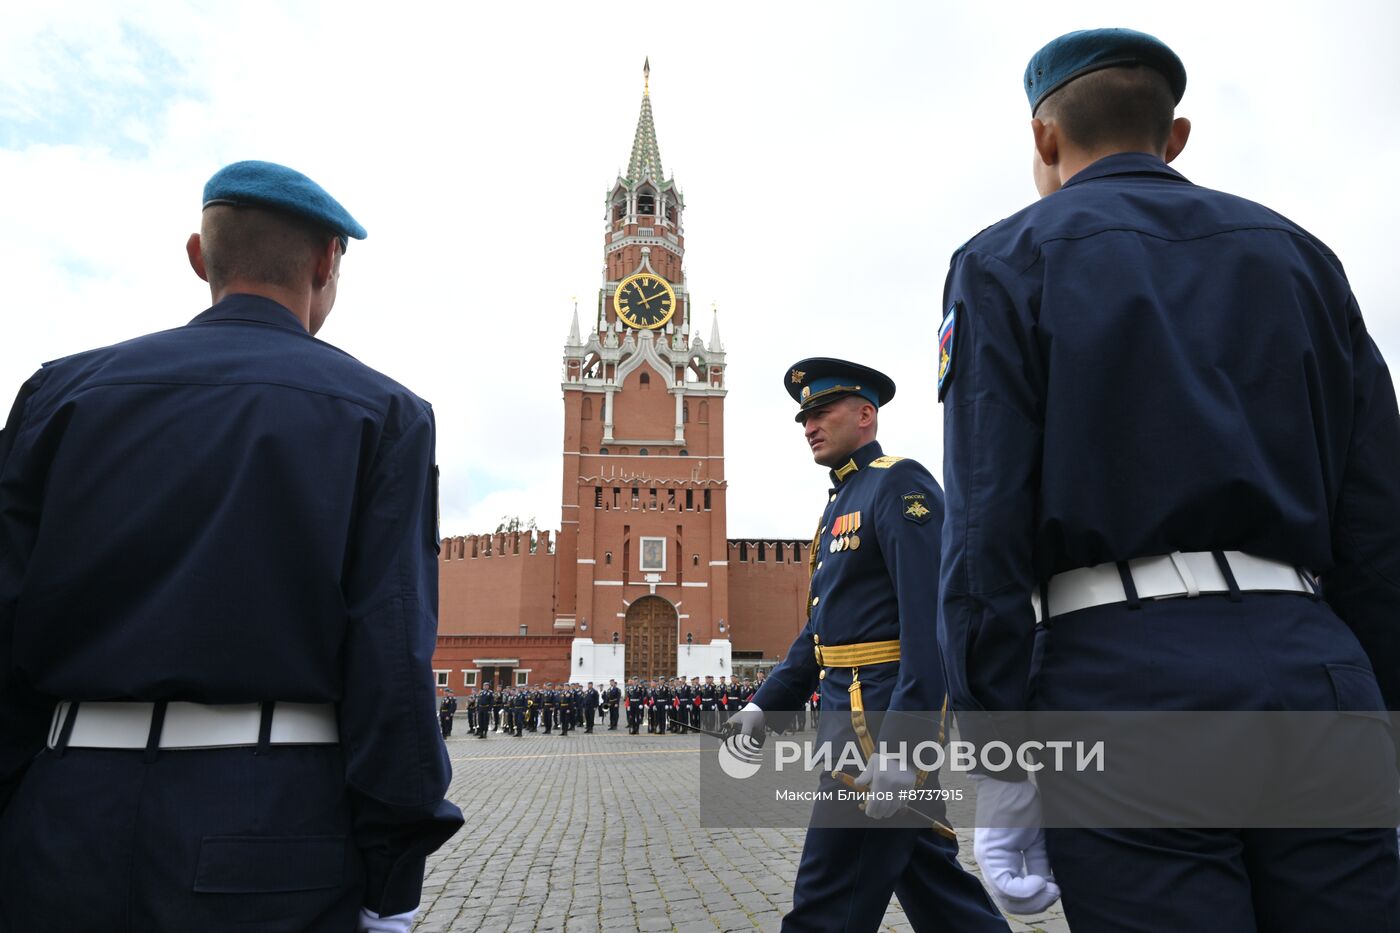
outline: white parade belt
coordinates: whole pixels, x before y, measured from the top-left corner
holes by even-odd
[[[1127,561],[1137,599],[1157,600],[1229,593],[1230,585],[1212,552],[1175,552],[1165,555]],[[1052,618],[1083,609],[1129,601],[1117,563],[1106,563],[1056,574],[1047,583],[1049,612],[1047,617],[1040,603],[1040,593],[1033,594],[1037,619]],[[1288,592],[1315,595],[1316,586],[1307,572],[1286,563],[1252,556],[1238,551],[1223,551],[1223,555],[1240,591]]]
[[[149,702],[62,702],[55,708],[47,746],[57,749],[69,710],[73,709],[71,728],[65,746],[70,748],[147,749],[151,734],[152,722],[157,704]],[[196,749],[260,745],[262,703],[208,705],[174,701],[167,703],[160,731],[159,749]],[[275,745],[304,744],[339,744],[338,725],[335,705],[277,702],[272,711],[268,743]]]

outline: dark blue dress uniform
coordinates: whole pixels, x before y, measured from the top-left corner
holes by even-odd
[[[309,334],[286,308],[266,298],[233,294],[182,327],[49,363],[23,386],[0,440],[0,841],[0,929],[207,930],[349,930],[362,904],[385,916],[417,905],[425,857],[461,825],[460,811],[444,799],[451,770],[437,722],[430,660],[436,640],[437,586],[434,420],[430,406],[394,382]],[[58,700],[184,701],[223,705],[271,701],[336,705],[340,744],[160,752],[70,748],[62,755],[45,747],[52,712]]]
[[[1400,426],[1392,384],[1335,254],[1296,224],[1258,204],[1194,185],[1154,155],[1123,153],[1102,158],[1068,180],[1062,189],[978,235],[954,255],[946,286],[941,344],[948,510],[943,535],[941,639],[949,687],[958,710],[1080,709],[1373,709],[1400,704],[1400,508]],[[1389,832],[1050,831],[1049,855],[1074,931],[1141,929],[1295,930],[1400,928],[1395,837]],[[1055,590],[1048,588],[1051,624],[1037,629],[1031,595],[1060,571],[1172,553],[1228,550],[1282,562],[1320,576],[1326,598],[1259,592],[1101,605],[1054,617]]]
[[[870,735],[871,742],[935,739],[945,695],[936,640],[937,576],[943,496],[934,478],[916,461],[885,455],[877,441],[857,449],[847,463],[831,471],[832,487],[813,546],[808,622],[752,701],[779,721],[802,708],[819,683],[825,707],[846,714],[824,718],[818,741],[865,744],[852,730],[852,680],[860,679],[859,702],[868,712],[903,711],[912,717],[890,727],[901,734]],[[809,827],[795,886],[793,909],[784,919],[784,930],[875,930],[883,916],[894,892],[917,930],[1006,930],[1006,925],[977,880],[957,864],[957,844],[927,828],[894,828],[871,821],[870,828]],[[846,374],[855,364],[808,360],[794,366],[785,383],[801,375],[804,382],[819,386],[827,366]],[[838,667],[825,652],[859,647],[883,652],[894,660]],[[910,720],[926,726],[928,734],[906,735]],[[820,788],[834,791],[838,784],[825,773]],[[887,392],[872,400],[878,403],[894,393],[891,381]],[[856,370],[889,380],[862,366]],[[930,813],[943,817],[941,804]]]

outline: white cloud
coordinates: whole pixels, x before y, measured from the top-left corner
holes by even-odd
[[[358,9],[345,4],[11,4],[0,15],[0,254],[6,257],[6,337],[0,348],[0,385],[16,386],[41,360],[187,321],[208,301],[182,255],[204,180],[221,164],[245,157],[285,161],[324,183],[371,232],[349,251],[341,299],[322,336],[429,397],[437,409],[446,532],[488,531],[507,513],[557,527],[562,426],[558,362],[575,295],[586,324],[600,284],[603,195],[630,151],[646,54],[663,162],[685,189],[689,282],[703,335],[716,301],[730,361],[727,430],[731,535],[809,536],[826,478],[809,460],[779,381],[789,362],[808,354],[851,356],[887,370],[901,386],[881,425],[887,449],[919,458],[939,473],[941,413],[933,402],[933,347],[947,257],[964,239],[1032,199],[1021,70],[1041,43],[1068,28],[1127,23],[1162,36],[1181,53],[1191,78],[1181,111],[1196,123],[1192,143],[1177,165],[1194,181],[1265,201],[1318,234],[1342,255],[1383,352],[1400,359],[1400,275],[1388,256],[1400,158],[1399,90],[1388,65],[1400,11],[1380,0],[1336,10],[1300,2],[1269,7],[1191,3],[1123,12],[1122,3],[1081,3],[1072,18],[1038,3],[954,7],[929,3],[651,5],[642,21],[607,4],[416,4]],[[35,121],[60,93],[92,96],[38,133]]]

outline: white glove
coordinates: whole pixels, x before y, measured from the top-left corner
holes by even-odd
[[[905,804],[902,794],[914,788],[917,778],[916,771],[900,756],[878,752],[855,782],[860,787],[869,789],[875,796],[865,802],[864,813],[872,819],[885,819],[898,813]]]
[[[410,933],[417,908],[404,913],[386,916],[382,916],[362,906],[355,933]]]
[[[974,855],[993,900],[1004,912],[1012,914],[1036,914],[1048,909],[1061,895],[1054,881],[1046,847],[1037,789],[1030,781],[1010,782],[973,775],[977,785]]]
[[[765,715],[763,710],[755,704],[751,702],[742,709],[730,717],[726,724],[726,729],[730,731],[736,731],[755,740],[760,744],[764,741],[765,733]]]

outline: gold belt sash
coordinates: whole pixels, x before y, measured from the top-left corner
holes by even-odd
[[[900,661],[900,642],[896,640],[834,646],[815,645],[815,655],[819,665],[826,667],[858,667],[876,664],[896,662]]]
[[[833,646],[823,646],[819,642],[814,646],[815,656],[819,664],[824,667],[851,667],[852,681],[849,688],[852,725],[867,761],[874,755],[875,746],[867,724],[859,677],[859,667],[885,663],[897,663],[900,659],[900,642],[896,640]]]

